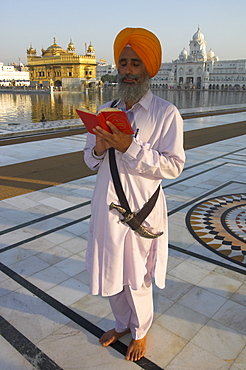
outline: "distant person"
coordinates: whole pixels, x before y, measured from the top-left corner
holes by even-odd
[[[100,108],[114,106],[125,111],[136,134],[132,136],[121,132],[112,123],[107,122],[113,133],[109,133],[98,126],[94,129],[95,135],[88,133],[85,151],[85,161],[89,168],[98,172],[92,202],[92,214],[89,229],[86,263],[91,277],[91,293],[109,297],[109,301],[116,321],[114,328],[103,334],[99,342],[104,346],[108,346],[130,331],[132,338],[126,354],[126,360],[136,361],[145,355],[146,347],[146,337],[153,319],[152,277],[159,288],[165,288],[168,247],[168,232],[166,203],[163,191],[158,192],[162,179],[173,179],[179,176],[183,169],[185,158],[183,147],[183,121],[176,107],[170,103],[152,94],[150,90],[150,78],[156,75],[160,67],[162,59],[160,42],[152,32],[142,28],[125,28],[117,36],[114,43],[114,57],[118,72],[118,100],[114,103],[108,102]],[[109,156],[112,151],[114,147],[120,180],[131,211],[127,210],[122,217],[119,209],[124,209],[114,187],[109,162]],[[131,225],[138,221],[131,212],[139,212],[153,194],[157,194],[157,202],[149,208],[149,214],[137,229],[133,230]],[[119,208],[109,207],[111,202]],[[120,222],[124,218],[125,223]]]

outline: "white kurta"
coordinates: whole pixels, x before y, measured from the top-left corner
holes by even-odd
[[[154,233],[164,231],[163,235],[156,239],[147,239],[140,236],[126,224],[122,224],[119,220],[123,217],[115,210],[109,210],[110,203],[119,204],[110,173],[108,151],[103,159],[96,159],[91,155],[96,139],[95,135],[88,133],[86,145],[84,151],[86,164],[93,170],[98,169],[97,177],[91,207],[92,215],[89,228],[88,243],[86,262],[91,278],[91,293],[106,296],[114,295],[122,290],[124,285],[129,285],[134,289],[139,289],[143,282],[144,276],[147,271],[154,277],[156,285],[160,288],[164,288],[166,272],[168,249],[168,232],[166,203],[163,191],[160,192],[156,205],[143,224]],[[172,179],[177,177],[182,171],[185,159],[183,147],[183,121],[176,107],[170,103],[156,96],[149,90],[142,99],[127,112],[129,118],[133,111],[134,119],[132,123],[133,127],[139,130],[138,135],[125,153],[115,151],[119,174],[124,191],[132,212],[138,212],[148,200],[157,188],[163,178]],[[125,109],[124,103],[120,102],[117,108]],[[111,106],[110,102],[103,106]]]

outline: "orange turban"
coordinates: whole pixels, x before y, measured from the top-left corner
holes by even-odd
[[[162,56],[162,51],[160,42],[158,38],[151,32],[145,29],[141,28],[124,28],[116,37],[114,43],[114,57],[117,69],[118,67],[119,60],[122,50],[128,45],[136,52],[139,57],[143,62],[151,78],[156,75],[159,70],[161,64]]]

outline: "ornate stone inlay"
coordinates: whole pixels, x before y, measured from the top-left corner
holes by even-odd
[[[234,194],[213,198],[212,198],[195,205],[188,213],[186,217],[186,223],[189,230],[195,239],[201,243],[202,245],[216,253],[242,266],[246,267],[246,194]]]

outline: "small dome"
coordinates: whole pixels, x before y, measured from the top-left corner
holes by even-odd
[[[70,40],[70,41],[67,48],[68,51],[75,51],[75,47],[71,39]]]
[[[188,54],[187,50],[184,48],[186,47],[184,47],[180,54],[180,56],[187,56]]]
[[[90,44],[87,49],[86,55],[94,56],[95,55],[95,51],[94,48],[91,43]]]
[[[199,26],[197,31],[193,36],[193,41],[204,41],[204,36],[201,32]]]
[[[59,55],[65,53],[65,52],[58,44],[57,46],[56,39],[54,36],[54,41],[53,45],[52,45],[45,50],[42,55],[45,56]]]
[[[36,49],[33,48],[31,44],[29,49],[27,49],[27,54],[30,55],[36,55]]]
[[[212,59],[215,55],[211,48],[210,48],[209,52],[207,54],[208,59]]]

